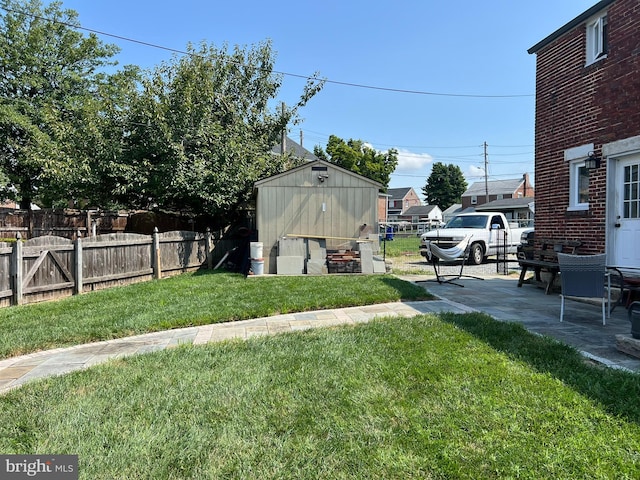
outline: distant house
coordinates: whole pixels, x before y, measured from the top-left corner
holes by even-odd
[[[443,220],[442,211],[437,205],[420,205],[410,207],[400,215],[399,220],[409,222],[413,224],[420,224],[439,225]]]
[[[422,202],[412,187],[406,187],[402,188],[394,188],[388,189],[387,194],[388,195],[387,200],[387,220],[390,222],[395,222],[402,221],[401,217],[405,211],[412,207],[422,205]]]
[[[490,202],[476,207],[475,211],[493,211],[502,212],[511,223],[517,223],[522,227],[533,226],[535,207],[534,199],[530,197],[519,197],[517,198],[511,198],[496,200]]]
[[[461,197],[462,209],[475,208],[480,205],[496,200],[500,200],[512,198],[534,197],[534,189],[530,182],[528,174],[525,173],[522,177],[515,179],[474,182]]]
[[[578,239],[582,242],[581,253],[606,253],[608,264],[640,268],[640,179],[640,78],[640,12],[638,0],[602,0],[530,48],[527,53],[536,55],[535,168],[536,174],[536,238]]]
[[[443,220],[444,223],[448,222],[451,218],[457,214],[462,212],[462,205],[460,204],[453,204],[442,212]]]

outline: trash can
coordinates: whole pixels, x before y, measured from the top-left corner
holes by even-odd
[[[393,239],[393,226],[387,226],[386,231],[386,238],[385,236],[386,241],[392,241]]]

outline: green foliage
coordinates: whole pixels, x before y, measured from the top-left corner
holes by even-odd
[[[0,122],[0,168],[4,173],[3,193],[20,199],[22,208],[29,208],[33,200],[49,203],[72,185],[83,172],[84,158],[74,139],[82,131],[94,123],[95,109],[86,108],[96,101],[93,94],[105,75],[97,73],[100,68],[110,64],[109,59],[118,51],[115,46],[102,44],[94,34],[86,37],[71,27],[78,24],[76,11],[62,10],[60,2],[52,2],[44,8],[40,0],[1,0],[0,5],[4,13],[0,20]]]
[[[118,360],[84,371],[27,385],[0,397],[0,451],[6,454],[30,454],[45,451],[79,454],[81,478],[140,479],[269,478],[306,479],[638,479],[640,440],[639,376],[586,365],[575,350],[560,348],[554,340],[527,333],[521,327],[492,320],[485,315],[475,313],[463,315],[430,315],[376,321],[366,324],[316,330],[194,347],[188,346]],[[547,361],[545,368],[512,350],[506,352],[486,341],[485,332],[523,346]]]
[[[129,202],[132,207],[160,206],[164,208],[231,216],[251,200],[254,181],[289,168],[288,157],[271,155],[271,150],[288,123],[296,121],[297,111],[322,87],[322,82],[310,79],[297,105],[272,112],[268,106],[280,88],[281,78],[273,72],[274,57],[269,41],[248,50],[237,46],[231,51],[204,44],[187,47],[188,54],[160,65],[143,78],[141,91],[132,102],[125,151],[121,160],[124,165],[137,166],[133,183],[124,181],[116,190],[122,202]]]
[[[275,99],[281,85],[281,76],[273,73],[274,57],[269,41],[252,48],[218,49],[204,43],[198,47],[188,45],[187,54],[164,63],[143,75],[137,67],[129,66],[112,74],[104,73],[105,67],[115,65],[111,59],[117,52],[116,46],[103,44],[93,33],[86,37],[73,27],[79,25],[75,10],[63,10],[59,1],[43,6],[41,0],[0,0],[0,75],[0,196],[19,199],[25,209],[35,200],[43,206],[62,206],[73,200],[79,205],[106,208],[159,208],[216,215],[230,219],[252,199],[253,183],[259,179],[282,171],[295,164],[291,158],[272,155],[270,151],[288,124],[298,122],[298,112],[324,85],[315,75],[309,79],[295,105],[272,112],[268,104]]]
[[[435,162],[432,167],[432,171],[422,191],[428,205],[436,205],[444,211],[452,205],[461,201],[461,196],[467,190],[467,185],[460,167],[452,164],[446,165],[440,162]]]
[[[390,181],[390,176],[393,172],[398,164],[397,152],[395,149],[390,149],[386,152],[379,152],[367,145],[362,140],[355,140],[351,139],[346,142],[336,136],[330,135],[325,152],[319,145],[314,148],[314,154],[320,158],[328,161],[353,172],[380,183],[387,189]]]

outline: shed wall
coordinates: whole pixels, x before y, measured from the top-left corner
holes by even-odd
[[[293,171],[288,175],[281,175],[258,186],[257,217],[258,240],[263,243],[265,273],[276,273],[276,260],[279,239],[290,234],[315,236],[327,239],[327,248],[353,248],[355,243],[345,239],[356,239],[360,233],[360,227],[365,224],[372,226],[373,232],[377,231],[377,219],[378,189],[375,185],[360,177],[331,169],[327,171],[328,177],[321,182],[318,177],[318,172],[309,168]],[[333,239],[328,237],[340,237],[344,239]]]

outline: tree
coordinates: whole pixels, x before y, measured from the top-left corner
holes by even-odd
[[[323,85],[315,76],[309,79],[296,105],[270,111],[269,105],[281,86],[281,76],[273,73],[274,59],[270,42],[265,42],[248,50],[237,45],[232,51],[203,43],[198,47],[191,45],[187,47],[188,54],[162,63],[142,80],[141,89],[131,106],[122,164],[135,169],[135,175],[123,170],[122,184],[115,190],[122,202],[129,202],[130,206],[146,208],[150,206],[229,217],[238,212],[250,201],[255,181],[285,169],[287,158],[271,154],[271,149],[277,142],[288,123],[297,121],[297,112]]]
[[[452,205],[461,201],[461,196],[467,190],[467,185],[462,172],[458,166],[451,164],[445,165],[439,161],[433,164],[431,173],[426,184],[422,189],[423,194],[427,203],[431,205],[436,205],[444,211]]]
[[[0,9],[5,12],[0,21],[0,169],[4,172],[6,182],[2,187],[2,194],[20,199],[21,208],[28,208],[35,199],[49,204],[83,176],[88,161],[77,148],[78,132],[85,131],[95,124],[95,108],[87,108],[95,99],[96,86],[107,77],[97,71],[102,67],[113,64],[109,59],[117,52],[117,47],[103,44],[94,34],[86,37],[72,28],[77,23],[77,13],[72,10],[61,10],[61,2],[54,2],[43,8],[41,0],[0,0]],[[85,151],[91,148],[83,141]]]
[[[346,142],[337,136],[331,135],[327,144],[326,151],[319,146],[314,147],[314,154],[319,158],[330,162],[358,174],[380,183],[387,189],[390,181],[390,176],[398,165],[397,150],[391,148],[386,152],[380,152],[366,145],[363,141],[350,139]]]

